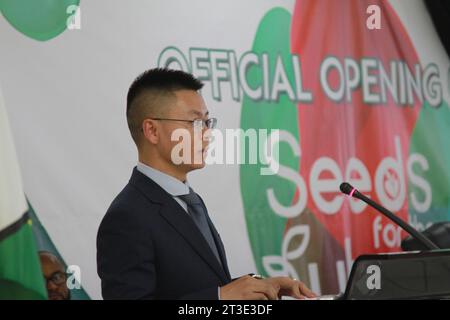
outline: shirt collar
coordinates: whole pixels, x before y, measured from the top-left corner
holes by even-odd
[[[187,181],[185,183],[169,175],[138,161],[137,168],[138,172],[139,171],[151,179],[167,192],[173,196],[179,196],[189,194],[189,185]]]

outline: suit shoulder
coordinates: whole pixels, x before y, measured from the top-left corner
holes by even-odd
[[[159,212],[159,205],[150,201],[134,186],[128,183],[115,198],[110,205],[101,223],[100,228],[106,224],[119,224],[124,227],[128,225],[141,225],[144,221],[152,218],[153,214]]]

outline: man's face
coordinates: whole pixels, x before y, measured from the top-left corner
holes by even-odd
[[[208,141],[204,137],[206,129],[201,127],[194,129],[192,122],[172,121],[160,121],[159,125],[161,132],[159,143],[159,149],[165,160],[174,163],[173,155],[177,155],[184,156],[182,148],[180,152],[172,152],[176,146],[180,144],[181,139],[172,141],[172,135],[175,130],[180,129],[190,137],[190,161],[179,166],[186,172],[205,167],[205,157]],[[180,90],[175,92],[176,99],[174,99],[174,105],[169,108],[166,117],[170,119],[193,120],[200,119],[204,120],[208,119],[209,112],[201,95],[195,91],[189,90]]]
[[[64,268],[62,264],[54,255],[47,253],[41,253],[40,256],[41,266],[44,278],[46,282],[46,286],[49,300],[69,300],[69,290],[66,283],[66,276]]]

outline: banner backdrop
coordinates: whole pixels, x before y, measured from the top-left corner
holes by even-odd
[[[27,205],[22,186],[19,167],[17,162],[15,149],[12,142],[7,113],[5,111],[1,89],[0,92],[0,206],[0,299],[34,299],[38,300],[48,298],[42,274],[35,241],[31,225],[32,221],[29,216],[29,209]]]
[[[127,128],[125,116],[126,93],[131,82],[142,71],[157,66],[181,69],[193,73],[206,83],[202,93],[212,115],[218,118],[220,132],[239,128],[243,130],[237,146],[244,160],[253,158],[249,147],[250,129],[279,129],[279,137],[272,142],[280,148],[275,161],[278,168],[265,176],[260,172],[268,167],[262,159],[237,163],[226,158],[188,176],[190,183],[204,199],[225,244],[233,277],[254,271],[268,276],[287,275],[301,279],[320,295],[343,291],[353,261],[359,254],[400,250],[400,241],[405,235],[399,228],[361,202],[343,197],[339,191],[339,183],[347,180],[360,190],[421,230],[434,222],[450,220],[450,155],[449,62],[422,2],[418,0],[376,1],[351,0],[245,1],[119,1],[34,1],[42,5],[31,9],[24,1],[0,0],[0,6],[4,19],[0,19],[0,81],[17,149],[26,194],[45,228],[67,264],[80,266],[82,284],[92,298],[101,298],[95,260],[95,238],[98,225],[110,202],[126,183],[137,160],[135,149]],[[380,21],[380,29],[372,29],[374,21]]]

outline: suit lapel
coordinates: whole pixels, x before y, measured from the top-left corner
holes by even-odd
[[[219,234],[211,220],[209,216],[209,214],[205,204],[202,198],[199,195],[199,197],[202,202],[203,206],[206,210],[207,214],[207,220],[210,228],[217,248],[221,259],[222,265],[227,276],[229,280],[231,280],[231,276],[229,272],[226,256],[225,249],[222,241]]]
[[[190,245],[197,253],[226,284],[229,280],[227,267],[224,271],[226,264],[222,267],[206,241],[197,227],[194,222],[179,204],[174,200],[172,196],[163,189],[152,180],[141,173],[135,167],[130,183],[137,187],[142,194],[151,201],[161,204],[160,214]],[[217,244],[216,237],[216,232],[214,228],[212,233]],[[224,249],[220,246],[218,246],[220,252]],[[223,254],[219,253],[223,262]]]
[[[173,203],[164,206],[160,212],[163,218],[167,220],[174,228],[191,246],[203,259],[216,273],[223,280],[227,279],[226,274],[210,247],[193,221],[180,205],[172,199]]]
[[[230,275],[227,263],[226,255],[223,243],[218,232],[217,231],[214,226],[208,215],[208,222],[212,232],[216,245],[218,249],[222,264],[224,270],[228,278],[228,280],[231,280],[231,275]]]

